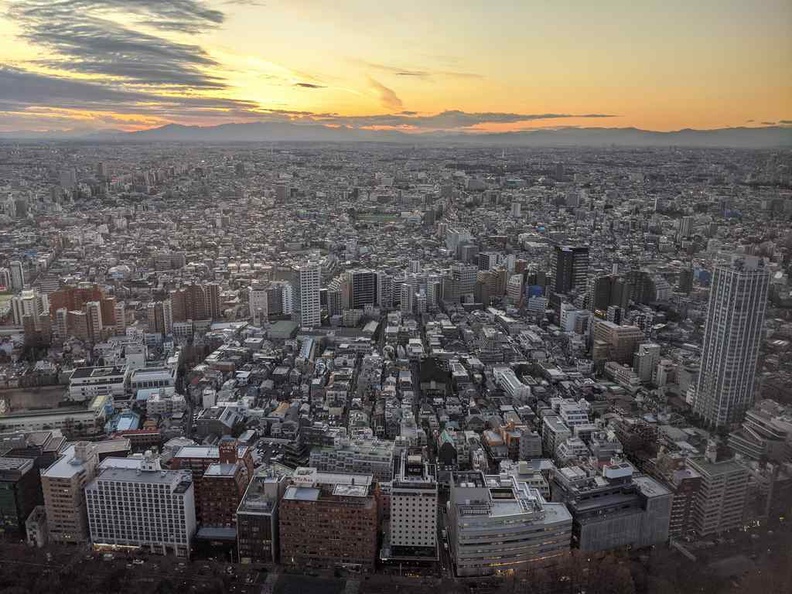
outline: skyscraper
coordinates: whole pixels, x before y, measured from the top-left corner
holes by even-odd
[[[693,409],[714,427],[739,422],[753,402],[754,380],[763,326],[770,276],[764,265],[764,261],[754,256],[734,257],[729,265],[718,265],[714,271],[705,326],[701,366]]]
[[[554,289],[556,293],[566,293],[573,289],[585,290],[589,264],[589,248],[585,246],[555,246],[552,270],[554,281]]]
[[[319,264],[309,262],[299,269],[301,320],[302,325],[308,327],[321,326],[320,285],[321,287],[321,268]]]

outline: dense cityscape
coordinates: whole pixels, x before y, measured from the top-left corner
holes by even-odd
[[[1,591],[314,592],[784,592],[792,583],[788,559],[792,505],[792,173],[790,151],[687,148],[538,148],[350,143],[205,144],[52,142],[0,144],[0,559]]]

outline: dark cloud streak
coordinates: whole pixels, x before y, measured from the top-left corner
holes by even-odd
[[[125,83],[149,86],[156,85],[208,89],[223,89],[226,85],[222,78],[207,73],[205,69],[219,66],[200,45],[176,42],[108,19],[108,13],[121,11],[143,19],[143,24],[155,30],[193,34],[217,28],[224,20],[223,12],[212,9],[200,0],[24,0],[9,6],[7,15],[20,26],[23,39],[54,52],[54,57],[39,64],[78,73],[100,75],[123,79]]]

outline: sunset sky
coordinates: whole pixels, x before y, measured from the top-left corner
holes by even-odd
[[[207,125],[260,120],[290,121],[413,131],[447,130],[464,131],[528,129],[538,127],[635,127],[656,130],[792,124],[792,0],[305,0],[0,0],[0,130],[139,129],[174,123]]]

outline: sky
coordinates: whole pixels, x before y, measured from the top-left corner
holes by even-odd
[[[145,129],[166,124],[211,125],[233,122],[272,121],[408,131],[509,131],[548,127],[635,127],[657,131],[792,124],[792,0],[363,0],[0,0],[0,131],[37,130]]]

